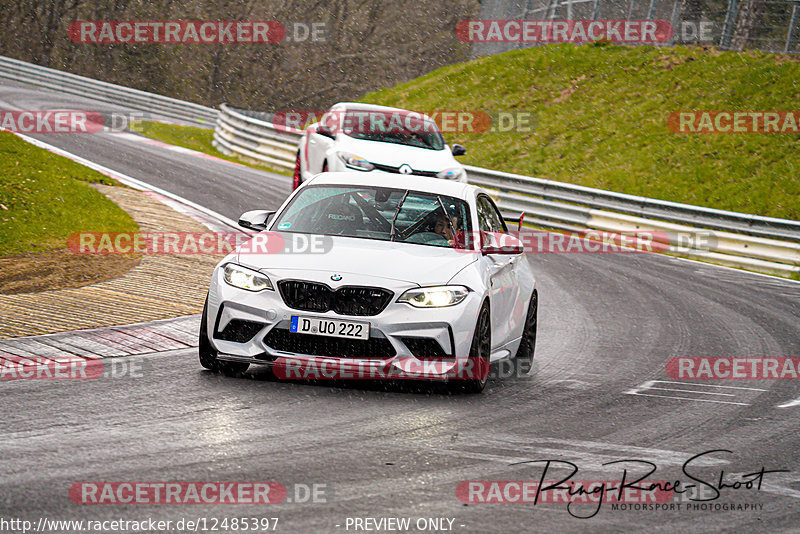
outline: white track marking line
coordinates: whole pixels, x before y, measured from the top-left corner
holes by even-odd
[[[471,453],[481,454],[494,449],[496,453],[506,456],[512,456],[523,453],[527,455],[529,460],[532,454],[541,455],[550,454],[576,456],[581,459],[596,460],[596,467],[611,458],[642,457],[652,458],[660,464],[681,465],[692,456],[691,454],[672,450],[621,444],[617,443],[524,436],[493,433],[490,437],[477,436],[471,437],[469,445],[478,448],[483,452],[467,451]],[[705,467],[728,464],[728,460],[705,457],[698,459],[698,466]],[[505,452],[511,449],[515,452]],[[464,448],[457,451],[464,452]],[[500,454],[499,450],[505,451]]]
[[[757,388],[751,388],[689,382],[664,381],[658,380],[649,380],[638,386],[623,392],[625,394],[677,400],[683,400],[747,406],[752,405],[749,403],[707,399],[666,394],[660,395],[645,392],[657,391],[674,392],[701,395],[715,395],[731,397],[736,397],[735,393],[726,393],[716,392],[699,389],[683,389],[663,387],[658,387],[662,385],[679,385],[685,388],[718,388],[728,390],[739,390],[745,392],[764,392],[768,390]]]
[[[748,390],[757,391],[767,391],[766,389],[732,386],[728,386],[713,384],[707,384],[692,382],[683,382],[669,381],[653,380],[648,383],[658,383],[680,385],[687,385],[707,387],[712,387],[730,389]]]
[[[706,402],[727,404],[747,406],[751,405],[748,403],[743,403],[724,401],[718,401],[706,399],[701,399],[686,397],[671,396],[659,395],[654,395],[642,393],[631,393],[632,395],[653,397],[657,398],[661,398],[675,400],[686,400],[698,402]]]
[[[800,405],[800,399],[794,399],[796,400],[789,401],[783,404],[777,406],[777,408],[786,408],[793,407],[799,405]]]
[[[714,395],[734,397],[734,394],[725,393],[707,392],[691,390],[674,389],[670,388],[651,387],[648,389],[653,390],[670,391],[688,393],[693,393],[709,395]]]
[[[131,187],[144,191],[152,191],[197,210],[217,220],[234,229],[241,231],[241,229],[236,222],[216,212],[173,193],[141,181],[76,155],[72,153],[31,137],[14,132],[13,133],[22,139],[34,145],[70,159],[85,166],[110,177],[114,178]]]

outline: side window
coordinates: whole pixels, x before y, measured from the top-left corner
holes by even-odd
[[[477,206],[479,225],[479,230],[482,231],[507,233],[507,229],[496,207],[489,197],[482,195],[477,200]]]

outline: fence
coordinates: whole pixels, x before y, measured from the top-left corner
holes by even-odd
[[[227,155],[235,155],[285,170],[293,170],[295,165],[295,156],[302,131],[283,127],[278,129],[271,123],[255,118],[256,113],[233,109],[225,104],[221,104],[213,140],[213,145],[221,152]]]
[[[575,185],[467,166],[468,180],[472,183],[491,190],[501,209],[508,212],[525,212],[525,221],[538,226],[565,231],[580,232],[588,229],[610,232],[653,232],[657,240],[668,246],[667,251],[675,255],[772,274],[787,275],[800,272],[800,222],[725,211],[617,193]]]
[[[6,57],[0,56],[0,77],[67,94],[93,99],[114,105],[126,106],[141,111],[158,115],[178,121],[207,127],[214,124],[217,114],[216,110],[200,105],[100,81],[53,69],[43,67]]]
[[[638,20],[662,20],[670,22],[674,29],[671,39],[661,45],[690,44],[713,45],[725,50],[759,49],[771,53],[800,53],[800,0],[652,0],[638,2],[634,0],[509,0],[501,2],[484,2],[477,18],[492,20],[590,20],[613,19]],[[471,52],[473,57],[498,53],[532,45],[521,43],[474,43]],[[705,24],[705,30],[701,33],[700,22]]]

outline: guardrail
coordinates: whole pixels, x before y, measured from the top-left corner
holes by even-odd
[[[525,212],[525,221],[536,226],[571,232],[594,230],[617,233],[624,232],[652,232],[656,240],[668,246],[667,251],[671,254],[754,271],[786,276],[800,272],[800,221],[795,221],[744,214],[623,194],[543,179],[466,166],[469,182],[490,190],[502,210],[509,212]]]
[[[104,82],[57,70],[36,65],[11,58],[0,56],[0,77],[64,93],[97,100],[108,104],[125,106],[148,113],[156,113],[164,117],[200,126],[211,127],[216,121],[217,111],[212,108],[156,94]]]
[[[528,223],[560,231],[581,232],[588,229],[612,232],[654,232],[667,246],[670,253],[710,262],[774,274],[787,275],[800,273],[800,222],[731,212],[629,195],[475,167],[467,166],[468,181],[490,190],[502,211],[524,212]],[[120,105],[203,126],[215,125],[213,145],[222,152],[293,171],[297,146],[303,131],[276,126],[257,117],[262,114],[235,109],[223,104],[219,111],[203,106],[63,72],[0,56],[0,77],[58,91]]]
[[[289,171],[294,169],[298,143],[302,135],[302,131],[291,128],[283,127],[278,128],[269,122],[251,117],[240,110],[236,110],[223,103],[220,108],[212,144],[221,152],[229,156],[235,155]]]
[[[668,253],[724,265],[785,276],[800,272],[800,222],[738,213],[629,195],[475,167],[466,166],[469,182],[488,189],[504,212],[525,212],[525,221],[539,227],[571,232],[594,230],[609,232],[652,232],[656,240],[667,246]],[[293,171],[298,143],[303,131],[279,127],[257,117],[266,115],[244,110],[236,110],[224,104],[220,108],[213,144],[227,155],[235,155]]]

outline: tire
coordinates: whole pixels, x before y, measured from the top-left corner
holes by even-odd
[[[522,339],[515,358],[517,369],[521,374],[528,374],[533,367],[537,330],[538,324],[537,320],[538,310],[538,292],[534,290],[529,303],[522,335]]]
[[[490,366],[491,342],[491,323],[490,310],[488,302],[484,302],[479,312],[470,350],[469,358],[473,363],[471,369],[472,378],[466,378],[459,381],[458,388],[465,393],[478,393],[482,392],[488,382]]]
[[[296,159],[294,172],[293,179],[293,186],[292,190],[296,189],[300,186],[302,182],[301,171],[301,165],[300,152],[298,151],[296,155]]]
[[[213,347],[208,337],[207,330],[208,297],[207,296],[201,318],[200,329],[198,341],[198,355],[201,366],[209,370],[221,373],[226,376],[239,376],[245,372],[248,368],[250,364],[245,363],[221,361],[217,357],[217,352]]]

